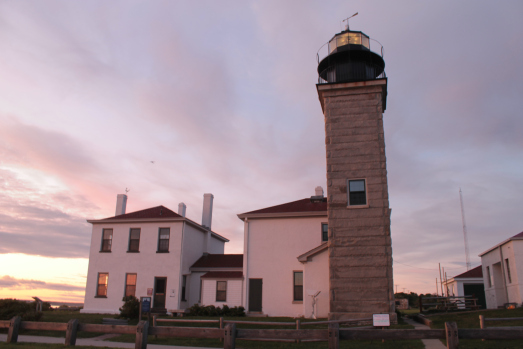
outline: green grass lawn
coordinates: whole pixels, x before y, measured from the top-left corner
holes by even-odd
[[[437,329],[444,329],[444,322],[456,322],[459,330],[459,328],[480,328],[479,319],[479,315],[482,315],[486,318],[500,318],[523,317],[523,308],[509,310],[505,309],[493,310],[484,310],[476,312],[460,313],[459,312],[434,315],[432,315],[428,318],[433,321],[432,328]],[[498,348],[509,349],[519,349],[523,348],[523,340],[492,340],[484,342],[480,340],[460,340],[459,347],[465,349],[494,349]],[[490,322],[486,322],[486,327],[523,326],[523,320],[516,321]]]

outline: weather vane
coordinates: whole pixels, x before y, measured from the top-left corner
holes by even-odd
[[[342,22],[346,22],[344,21],[348,22],[346,24],[346,30],[350,30],[349,25],[349,19],[359,14],[358,13],[357,11],[356,13],[349,17],[343,20]]]

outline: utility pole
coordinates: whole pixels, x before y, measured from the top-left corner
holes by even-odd
[[[459,190],[460,198],[461,212],[462,218],[463,232],[465,249],[466,259],[466,263],[467,271],[470,270],[471,266],[469,254],[467,231],[465,219],[464,206],[461,188]]]

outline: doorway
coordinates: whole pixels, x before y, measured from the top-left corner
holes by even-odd
[[[153,306],[156,309],[165,309],[166,291],[166,282],[167,278],[165,277],[155,277],[154,297],[154,301]]]
[[[249,312],[262,312],[262,289],[263,279],[249,279]]]

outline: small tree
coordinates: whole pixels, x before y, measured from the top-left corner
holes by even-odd
[[[140,302],[136,297],[132,296],[127,296],[123,298],[124,303],[122,307],[118,309],[120,310],[120,317],[133,319],[139,317],[139,312]]]

